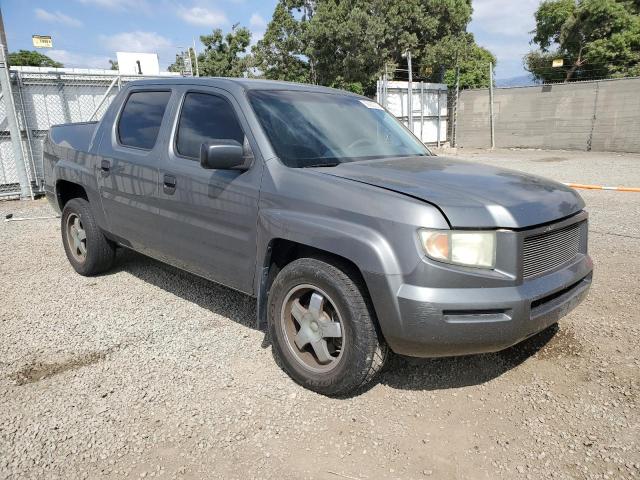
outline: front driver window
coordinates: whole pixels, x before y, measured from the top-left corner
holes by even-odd
[[[190,92],[185,97],[181,112],[177,131],[176,150],[179,155],[193,159],[199,158],[201,144],[207,142],[218,139],[235,140],[243,145],[244,139],[244,134],[233,109],[227,100],[218,96],[204,93]]]

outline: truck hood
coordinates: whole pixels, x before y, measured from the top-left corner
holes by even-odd
[[[432,204],[441,210],[452,227],[463,228],[524,228],[557,220],[579,212],[585,206],[582,198],[573,190],[559,183],[522,172],[444,157],[430,156],[374,160],[343,163],[337,166],[317,169],[323,173],[368,184],[410,196]]]

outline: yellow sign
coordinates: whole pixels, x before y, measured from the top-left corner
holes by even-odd
[[[559,59],[554,59],[552,62],[552,67],[562,67],[563,65],[563,59],[561,58]]]
[[[34,35],[32,37],[33,46],[36,48],[52,48],[52,36]]]

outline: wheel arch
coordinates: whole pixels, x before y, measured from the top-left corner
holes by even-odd
[[[334,252],[311,245],[279,237],[271,239],[266,249],[262,271],[262,280],[259,286],[257,316],[258,328],[267,324],[267,307],[269,290],[278,273],[287,265],[300,258],[313,258],[324,261],[333,265],[340,269],[363,285],[366,291],[362,293],[368,297],[368,302],[372,305],[370,294],[363,272],[353,260]]]
[[[378,278],[388,278],[402,272],[396,256],[389,242],[377,231],[373,228],[333,217],[279,209],[261,211],[258,224],[256,271],[254,285],[254,291],[257,297],[257,323],[259,327],[266,323],[267,315],[266,307],[269,288],[279,268],[302,256],[319,256],[335,262],[354,272],[361,280],[371,300],[376,318],[388,312],[380,312],[381,305],[389,299],[388,291],[381,291]]]
[[[56,201],[61,212],[68,201],[74,198],[82,198],[89,201],[89,198],[85,189],[82,185],[68,180],[57,180],[55,185]]]

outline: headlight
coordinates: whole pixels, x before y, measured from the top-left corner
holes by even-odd
[[[419,234],[420,242],[427,256],[435,260],[460,265],[482,268],[495,268],[496,232],[477,232],[432,230],[420,229]]]

